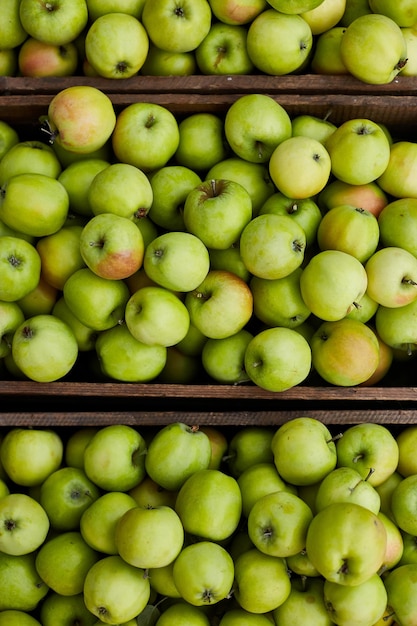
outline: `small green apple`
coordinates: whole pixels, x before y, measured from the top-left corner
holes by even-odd
[[[384,614],[387,604],[387,593],[382,578],[377,574],[373,574],[369,579],[355,586],[349,586],[326,580],[324,583],[324,600],[331,619],[340,624],[354,623],[358,625],[375,624]]]
[[[280,477],[274,462],[260,462],[248,467],[238,476],[237,481],[241,491],[242,501],[242,515],[247,518],[255,502],[264,495],[282,490],[297,494],[297,488],[288,484]]]
[[[381,305],[385,307],[393,308],[402,307],[413,302],[417,297],[417,257],[411,252],[402,247],[394,246],[380,247],[365,263],[365,268],[368,281],[367,289],[368,295]]]
[[[67,620],[71,618],[75,624],[77,621],[84,626],[96,626],[96,617],[88,611],[85,605],[82,593],[66,596],[50,591],[47,597],[43,601],[40,607],[39,616],[42,621],[42,626],[64,626]]]
[[[47,594],[49,590],[48,586],[43,582],[37,571],[35,566],[36,552],[32,552],[24,555],[8,555],[0,550],[0,583],[2,591],[0,598],[0,611],[11,610],[15,610],[27,612],[34,611],[38,606],[41,601]]]
[[[26,494],[22,493],[9,493],[0,499],[0,550],[6,554],[13,555],[21,555],[28,554],[35,551],[43,544],[49,531],[50,525],[48,517],[44,509],[37,500]]]
[[[248,377],[245,371],[244,364],[244,357],[248,343],[252,339],[253,335],[244,328],[243,329],[228,337],[218,339],[212,338],[207,340],[204,345],[202,350],[201,357],[203,368],[210,377],[221,383],[229,383],[234,384],[248,381]]]
[[[395,620],[406,626],[412,624],[415,619],[417,611],[416,591],[417,585],[417,564],[405,564],[393,569],[384,580],[385,585],[388,597],[388,605],[394,613]]]
[[[291,626],[294,622],[294,618],[298,624],[309,623],[319,626],[332,626],[333,622],[327,611],[323,595],[324,580],[318,576],[311,576],[306,578],[301,578],[297,577],[291,578],[291,589],[288,598],[278,607],[273,612],[273,616],[276,622],[284,626]]]
[[[175,154],[175,161],[180,165],[198,171],[207,171],[217,163],[225,159],[229,156],[229,151],[224,133],[224,123],[222,118],[218,114],[202,112],[189,115],[179,122],[179,128],[180,138],[178,147]]]
[[[318,512],[333,502],[354,502],[369,509],[377,515],[380,511],[381,500],[376,488],[360,475],[361,474],[351,467],[346,467],[342,466],[333,470],[326,476],[322,480],[318,488],[315,500],[315,510]]]

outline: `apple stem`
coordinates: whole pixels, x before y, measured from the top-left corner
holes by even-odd
[[[370,477],[374,474],[375,470],[375,468],[370,468],[368,473],[364,480],[367,481],[368,481]]]
[[[354,301],[352,304],[353,304],[354,308],[356,308],[358,310],[362,308],[362,305],[359,305],[361,304]]]
[[[343,433],[337,433],[339,434],[335,435],[330,439],[325,442],[328,444],[334,442],[343,437]]]
[[[332,113],[333,112],[331,108],[327,113],[323,119],[325,121],[327,121],[330,116]]]
[[[48,139],[48,144],[53,145],[58,135],[58,131],[57,130],[53,130],[51,125],[48,119],[44,119],[41,124],[40,130],[47,135]]]

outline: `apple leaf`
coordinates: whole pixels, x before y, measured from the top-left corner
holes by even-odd
[[[148,604],[136,619],[138,626],[154,626],[158,619],[161,613],[157,606]]]

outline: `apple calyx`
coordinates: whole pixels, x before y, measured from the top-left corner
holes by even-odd
[[[6,532],[13,532],[17,527],[15,520],[11,519],[6,519],[4,522],[4,528]]]
[[[401,283],[404,284],[408,285],[415,286],[417,285],[417,282],[411,279],[412,278],[403,277]]]
[[[48,12],[52,12],[56,10],[57,8],[57,6],[52,2],[45,2],[44,7]]]

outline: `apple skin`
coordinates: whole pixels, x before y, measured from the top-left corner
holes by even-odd
[[[417,300],[413,300],[411,303],[398,307],[386,307],[379,304],[375,317],[375,325],[378,334],[384,342],[394,350],[394,359],[402,360],[413,358],[416,349],[415,338],[415,329],[417,318]]]
[[[322,2],[317,6],[307,11],[301,13],[301,17],[307,22],[311,29],[312,33],[315,38],[325,32],[338,25],[340,20],[343,15],[346,5],[346,0],[322,0]]]
[[[41,626],[40,622],[29,614],[23,611],[14,610],[13,608],[9,610],[1,611],[0,616],[0,626]]]
[[[256,68],[265,74],[274,75],[286,75],[300,70],[307,61],[312,50],[313,42],[313,35],[309,25],[299,14],[285,14],[271,8],[264,11],[255,18],[249,26],[247,38],[247,48],[249,56]]]
[[[414,506],[416,483],[417,479],[416,475],[409,475],[399,482],[392,493],[391,500],[391,508],[394,520],[397,526],[404,532],[414,536],[417,534],[416,527],[417,525],[412,511]]]
[[[406,625],[412,625],[416,618],[417,610],[416,596],[417,574],[417,564],[405,564],[395,568],[388,574],[384,581],[388,597],[388,604],[394,612],[396,620],[400,623]]]
[[[215,22],[211,27],[209,32],[194,52],[198,68],[201,73],[207,75],[248,75],[254,72],[254,66],[248,54],[247,47],[247,30],[246,26],[225,24],[221,22]]]
[[[22,310],[17,302],[10,302],[0,301],[0,358],[2,358],[10,352],[12,339],[14,333],[24,320],[25,316]]]
[[[81,427],[69,435],[65,443],[64,456],[65,464],[83,469],[84,465],[84,451],[87,444],[91,438],[97,431],[99,427],[93,426],[88,427]]]
[[[20,137],[18,131],[9,123],[3,120],[0,120],[0,162],[11,147],[15,145],[20,142]]]
[[[254,20],[256,16],[268,7],[268,3],[264,0],[209,0],[209,2],[212,12],[217,19],[227,24],[237,24],[239,25],[248,24]]]
[[[386,205],[379,215],[378,220],[381,242],[382,246],[387,247],[393,246],[403,248],[415,256],[417,256],[417,247],[415,243],[415,232],[417,221],[417,198],[400,198],[402,199],[393,200]]]
[[[45,511],[38,501],[26,494],[22,493],[9,493],[0,499],[0,517],[2,529],[0,540],[0,550],[6,554],[18,556],[31,553],[37,550],[44,542],[49,531],[50,525],[48,517]]]
[[[201,608],[184,602],[180,600],[166,607],[160,615],[158,619],[160,626],[169,626],[174,623],[185,623],[191,626],[210,626],[209,618]],[[182,597],[179,594],[174,597],[179,599]],[[153,571],[149,574],[155,575]],[[164,596],[169,594],[163,593]],[[133,623],[132,626],[136,626]]]
[[[254,425],[246,428],[238,430],[232,437],[229,442],[227,453],[224,460],[227,464],[229,472],[237,479],[246,469],[255,464],[265,462],[273,462],[273,455],[271,449],[271,442],[274,434],[274,430],[270,428],[265,428]]]
[[[319,6],[324,0],[268,0],[268,4],[272,6],[275,10],[285,14],[299,14],[313,9]]]
[[[203,112],[189,115],[179,122],[179,128],[180,138],[178,147],[175,154],[175,160],[178,164],[189,168],[194,171],[207,171],[217,163],[227,158],[230,152],[225,139],[224,132],[224,124],[222,118],[216,114],[207,112]]]
[[[316,43],[311,61],[311,69],[316,73],[320,75],[348,75],[349,73],[342,59],[340,49],[340,43],[345,31],[345,27],[337,25],[316,36]]]
[[[417,473],[416,468],[416,464],[414,452],[413,452],[415,443],[417,440],[417,427],[411,425],[407,426],[398,434],[396,438],[399,450],[398,472],[404,477]]]
[[[390,154],[389,162],[385,170],[377,180],[378,184],[384,192],[395,199],[404,198],[417,198],[416,172],[417,170],[416,164],[417,144],[410,141],[397,141],[392,144]],[[402,173],[398,178],[398,171]]]
[[[137,506],[149,507],[168,506],[174,508],[177,495],[177,491],[171,491],[164,488],[159,485],[149,476],[145,475],[144,479],[134,487],[127,492],[134,499]]]
[[[42,271],[42,275],[49,285],[57,289],[62,291],[65,283],[69,276],[79,269],[81,269],[86,266],[80,251],[80,237],[83,227],[79,225],[73,226],[64,226],[57,231],[57,232],[47,236],[39,238],[36,243],[36,249],[41,259]]]
[[[322,118],[308,114],[300,114],[292,118],[292,131],[293,136],[305,135],[318,140],[324,144],[326,140],[338,127],[327,119],[327,117]]]
[[[405,306],[413,302],[417,297],[417,259],[412,253],[401,247],[393,246],[379,248],[365,263],[365,268],[368,279],[367,291],[369,296],[384,307],[397,308]]]
[[[29,37],[19,49],[18,58],[18,66],[21,75],[29,77],[41,77],[56,76],[58,77],[75,75],[78,64],[78,53],[76,45],[72,42],[65,45],[58,46],[53,44],[47,44],[33,38]]]
[[[375,573],[369,579],[358,585],[354,586],[349,586],[329,581],[325,581],[323,591],[325,603],[330,616],[336,623],[375,624],[384,614],[387,604],[387,592],[385,588],[384,583],[380,575]]]
[[[58,297],[58,290],[47,283],[42,274],[36,287],[17,302],[19,305],[26,318],[32,317],[39,314],[50,314],[52,311]]]
[[[340,21],[340,25],[345,27],[349,25],[352,21],[361,15],[372,13],[369,4],[368,0],[347,0],[345,10],[343,15]]]
[[[88,352],[94,349],[98,333],[94,330],[84,325],[72,312],[69,308],[63,296],[60,296],[56,301],[51,311],[52,315],[60,319],[70,327],[74,335],[78,345],[79,352]]]
[[[78,620],[88,626],[94,626],[95,622],[93,620],[96,618],[86,609],[82,593],[71,596],[64,596],[51,591],[40,606],[39,617],[42,621],[42,626],[54,626],[60,623],[60,621],[67,619]],[[27,625],[22,621],[21,626]],[[27,626],[32,626],[29,622]]]
[[[43,582],[36,570],[35,561],[36,553],[34,552],[24,555],[8,555],[0,551],[0,582],[2,590],[0,602],[0,611],[13,610],[28,612],[35,610],[43,598],[45,597],[49,590],[48,586]]]
[[[2,186],[8,179],[18,174],[31,173],[43,174],[51,178],[58,178],[61,172],[62,167],[60,162],[52,147],[37,140],[29,140],[25,141],[19,141],[11,146],[4,155],[0,162],[0,182]]]
[[[191,76],[197,74],[197,63],[195,57],[194,51],[186,52],[172,52],[161,49],[154,45],[150,42],[147,56],[139,72],[140,75],[155,76]]]
[[[404,0],[396,5],[394,6],[385,0],[369,0],[369,5],[372,12],[385,15],[393,20],[401,27],[413,27],[417,21],[417,9],[411,0]]]
[[[329,182],[319,195],[317,199],[318,206],[324,213],[334,207],[344,204],[349,204],[358,208],[367,210],[378,217],[383,208],[388,204],[388,197],[375,181],[362,185],[355,185],[335,179]]]
[[[0,35],[2,43],[2,48],[7,49],[12,49],[16,48],[22,44],[28,36],[28,34],[21,22],[19,13],[20,5],[20,0],[9,0],[2,8],[2,24],[0,30]]]
[[[417,32],[414,26],[410,26],[408,27],[402,27],[401,29],[405,39],[407,47],[407,53],[408,57],[407,62],[405,66],[402,71],[403,76],[417,76]]]
[[[93,21],[102,15],[113,12],[119,12],[126,13],[130,15],[134,15],[137,19],[140,19],[142,14],[144,4],[146,0],[87,0],[87,4],[90,21]]]
[[[323,590],[324,582],[318,575],[302,580],[297,577],[291,578],[291,589],[287,600],[274,610],[272,614],[276,622],[285,626],[289,626],[294,623],[294,619],[300,624],[309,622],[322,626],[332,626],[333,623],[327,611],[323,597]]]
[[[141,21],[134,16],[126,13],[107,13],[94,20],[90,25],[85,36],[85,53],[87,61],[99,76],[110,79],[127,79],[137,74],[145,61],[149,48],[149,40],[148,35]]]
[[[404,543],[403,534],[391,517],[388,516],[381,511],[377,514],[383,523],[384,523],[387,535],[387,547],[381,573],[392,569],[400,563],[404,550]]]
[[[203,347],[201,355],[201,359],[205,372],[213,379],[221,383],[235,384],[248,381],[249,379],[244,368],[244,356],[248,344],[253,335],[244,328],[235,334],[222,339],[207,339]]]
[[[406,64],[407,50],[406,42],[400,27],[390,18],[382,14],[370,13],[358,17],[347,27],[341,42],[340,49],[342,59],[349,72],[355,77],[363,82],[370,84],[387,84],[392,82]]]

